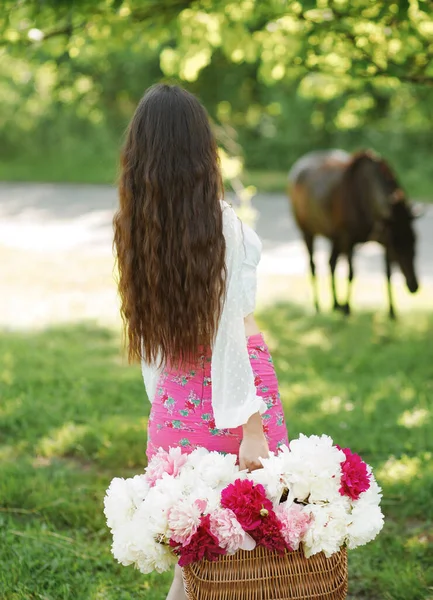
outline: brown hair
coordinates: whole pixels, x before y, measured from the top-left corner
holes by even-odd
[[[200,347],[212,344],[215,336],[225,290],[225,247],[220,200],[223,190],[216,144],[205,109],[193,95],[176,86],[158,84],[149,89],[140,102],[130,123],[121,158],[121,173],[119,187],[120,207],[114,218],[114,243],[117,255],[121,309],[128,345],[129,360],[156,361],[159,352],[162,362],[181,363],[195,359],[200,352]]]

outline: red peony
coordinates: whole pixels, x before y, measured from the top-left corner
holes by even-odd
[[[291,551],[293,549],[285,543],[282,533],[282,526],[273,510],[265,517],[264,517],[260,526],[255,530],[250,532],[251,537],[255,540],[257,544],[266,547],[268,550],[275,551],[280,554],[284,554],[285,550],[287,549]]]
[[[338,448],[343,451],[346,457],[345,461],[341,463],[342,474],[340,482],[341,486],[339,490],[340,494],[348,496],[353,500],[357,500],[361,493],[369,489],[370,485],[370,476],[368,473],[366,463],[362,461],[361,457],[357,453],[352,453],[349,448]]]
[[[221,505],[225,508],[231,509],[235,514],[237,519],[242,527],[246,531],[252,531],[261,525],[263,518],[261,511],[273,512],[273,507],[272,503],[266,496],[264,487],[260,484],[255,485],[252,481],[237,479],[234,483],[227,486],[221,493]]]
[[[220,547],[217,537],[210,532],[210,515],[208,514],[201,517],[201,521],[196,533],[192,536],[191,540],[186,546],[182,546],[170,539],[170,546],[174,548],[174,551],[180,558],[178,562],[179,566],[183,567],[197,561],[205,559],[209,561],[215,561],[222,555],[226,555],[226,550]]]

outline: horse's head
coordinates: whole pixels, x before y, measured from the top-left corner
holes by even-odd
[[[413,225],[415,215],[403,189],[399,183],[395,174],[387,162],[381,157],[370,151],[365,151],[354,155],[350,168],[357,174],[357,185],[361,186],[363,195],[370,199],[373,218],[380,231],[377,239],[387,247],[390,258],[393,262],[397,262],[405,278],[409,291],[414,294],[419,288],[414,266],[416,242],[416,237]]]
[[[418,289],[418,283],[415,271],[416,236],[413,224],[415,217],[414,211],[409,202],[403,189],[400,185],[394,173],[388,164],[384,159],[377,158],[379,170],[379,176],[381,180],[383,189],[386,194],[389,208],[389,212],[384,218],[386,234],[386,241],[391,260],[398,263],[405,278],[408,288],[411,293],[415,293]]]
[[[391,205],[391,213],[389,218],[386,222],[388,249],[391,259],[399,264],[401,270],[406,280],[407,286],[411,293],[415,293],[418,289],[418,282],[415,271],[416,236],[413,225],[414,215],[410,205],[405,198],[398,198]]]

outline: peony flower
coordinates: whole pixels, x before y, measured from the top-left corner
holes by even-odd
[[[137,544],[136,527],[131,521],[124,523],[113,532],[113,541],[111,549],[113,555],[120,564],[127,566],[136,563],[140,556],[141,550]]]
[[[261,458],[260,460],[263,466],[263,469],[257,469],[248,474],[247,478],[253,481],[257,484],[262,484],[266,491],[267,497],[271,499],[275,506],[279,504],[283,491],[287,487],[286,478],[283,472],[283,463],[281,457],[277,454],[270,453],[269,457],[265,459]]]
[[[290,450],[286,445],[281,448],[279,458],[282,463],[283,478],[290,493],[290,497],[301,502],[306,501],[310,503],[337,501],[340,497],[339,491],[341,474],[341,464],[345,459],[344,453],[335,446],[331,438],[325,435],[308,437],[301,434],[299,438],[290,442]]]
[[[312,515],[305,511],[302,506],[295,504],[291,504],[290,506],[286,506],[286,502],[278,506],[276,510],[276,515],[282,525],[281,532],[288,548],[292,550],[297,550],[301,540],[306,533],[309,526],[312,521]]]
[[[214,510],[210,515],[210,529],[213,534],[218,540],[220,546],[226,550],[228,554],[234,554],[238,549],[253,550],[256,545],[255,541],[242,528],[236,518],[235,514],[229,509],[222,509]]]
[[[260,484],[255,485],[252,481],[237,479],[234,483],[230,485],[221,492],[221,505],[232,510],[243,529],[249,532],[252,538],[258,544],[281,553],[285,551],[286,545],[281,533],[281,526],[274,512],[272,503],[266,496],[265,488]]]
[[[382,497],[382,491],[380,487],[377,483],[372,471],[371,467],[367,464],[366,466],[369,479],[369,487],[366,491],[361,493],[358,500],[353,503],[355,505],[359,504],[360,502],[372,505],[379,505]]]
[[[376,537],[383,527],[384,521],[384,517],[379,506],[365,505],[362,504],[353,508],[350,518],[350,522],[347,529],[347,537],[346,541],[348,549],[353,549],[359,546],[364,545],[372,540]]]
[[[370,486],[370,477],[368,472],[366,463],[362,461],[361,457],[357,453],[352,453],[349,448],[343,448],[342,451],[345,455],[345,459],[341,465],[342,475],[341,475],[339,492],[342,496],[345,495],[349,497],[353,500],[357,500],[362,492],[366,491]]]
[[[134,563],[136,568],[143,574],[148,574],[152,572],[162,573],[172,568],[177,562],[177,558],[172,552],[169,546],[159,543],[154,543],[150,542],[148,547],[142,543],[143,550],[140,554],[137,561]],[[150,547],[152,551],[148,551]]]
[[[207,502],[203,500],[196,500],[192,502],[188,500],[183,500],[179,503],[171,508],[168,513],[168,522],[170,539],[179,544],[185,546],[190,543],[192,537],[196,533],[201,521],[201,517],[206,509]]]
[[[148,482],[144,474],[140,474],[142,475],[137,475],[132,478],[126,480],[128,483],[130,493],[133,501],[137,509],[145,499],[149,491],[150,487]]]
[[[187,461],[187,455],[182,453],[182,449],[179,447],[174,448],[170,448],[168,452],[167,452],[160,447],[149,463],[145,471],[146,478],[150,486],[155,485],[156,481],[161,478],[164,473],[172,476],[177,477],[181,469]]]
[[[133,565],[143,573],[146,574],[155,571],[162,572],[167,570],[176,563],[176,559],[170,550],[169,546],[159,543],[155,538],[143,525],[140,520],[136,521],[135,519],[114,531],[113,537],[112,552],[115,558],[123,565]]]
[[[255,530],[251,531],[251,535],[258,545],[263,546],[272,551],[275,551],[280,554],[284,554],[287,547],[287,545],[282,534],[282,526],[273,510],[270,510],[268,514],[264,516],[260,525]]]
[[[179,474],[179,478],[182,482],[185,495],[191,494],[197,497],[197,490],[211,490],[215,494],[218,498],[217,505],[219,505],[219,493],[225,486],[239,476],[239,470],[236,464],[237,456],[232,454],[224,455],[217,452],[209,452],[199,448],[190,454],[186,463]]]
[[[141,519],[145,527],[152,530],[155,536],[167,536],[169,528],[168,519],[169,512],[172,508],[180,503],[183,498],[183,492],[181,484],[177,479],[165,474],[150,490],[144,501],[137,510],[136,518]]]
[[[304,549],[305,556],[308,558],[317,553],[323,551],[327,558],[339,550],[344,543],[350,518],[346,504],[342,503],[334,503],[332,504],[314,504],[305,506],[305,512],[313,518],[303,537]]]
[[[218,539],[211,531],[210,520],[210,515],[203,515],[201,519],[200,525],[188,544],[183,547],[170,540],[170,545],[176,554],[180,557],[178,562],[179,566],[183,567],[197,561],[205,559],[209,561],[215,561],[221,556],[226,554],[226,550],[220,547]]]
[[[221,491],[221,504],[223,508],[231,509],[244,530],[249,531],[256,529],[261,524],[263,517],[260,511],[272,511],[273,507],[272,503],[266,496],[264,487],[260,484],[255,485],[252,481],[238,479]]]
[[[132,479],[114,478],[111,482],[104,499],[104,513],[106,517],[108,526],[111,530],[115,529],[130,521],[139,505],[146,496],[149,488],[142,476],[137,476]]]
[[[223,487],[234,480],[239,473],[239,469],[236,464],[237,456],[233,454],[222,455],[221,453],[215,452],[211,452],[201,459],[199,467],[197,467],[197,477],[206,485],[215,489]]]
[[[359,499],[353,503],[350,518],[350,522],[348,526],[346,542],[349,550],[365,544],[372,540],[376,537],[383,527],[384,521],[384,517],[380,508],[381,493],[381,489],[378,485],[371,471],[371,468],[367,465],[368,472],[370,479],[370,486],[368,490],[360,494]]]

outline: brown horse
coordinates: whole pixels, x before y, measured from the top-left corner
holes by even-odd
[[[395,318],[391,284],[391,267],[394,262],[398,264],[405,278],[409,291],[414,294],[419,288],[414,266],[416,238],[412,222],[415,217],[413,210],[395,176],[386,161],[369,151],[365,151],[352,155],[340,150],[310,152],[298,160],[293,166],[289,174],[288,193],[297,224],[301,231],[309,253],[316,311],[319,307],[313,254],[315,236],[321,235],[331,240],[330,264],[334,309],[349,314],[351,285],[354,276],[353,257],[355,246],[370,241],[377,241],[385,247],[385,267],[387,279],[390,317]],[[349,269],[347,302],[341,306],[337,300],[335,282],[335,270],[338,258],[342,254],[347,256]]]

